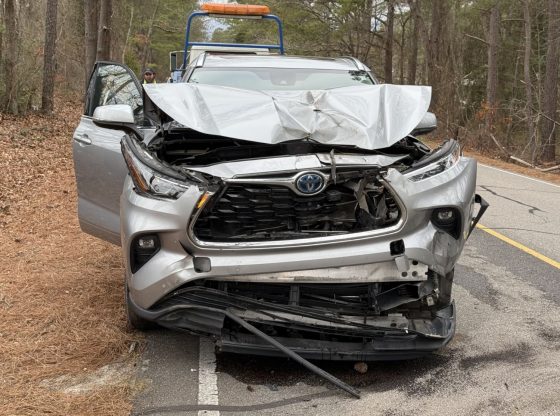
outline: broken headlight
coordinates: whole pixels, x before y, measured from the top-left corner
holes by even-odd
[[[406,173],[406,175],[410,181],[417,182],[432,177],[454,166],[460,158],[461,154],[461,150],[458,142],[454,140],[450,140],[422,161],[415,166],[413,165],[410,171]]]
[[[186,180],[185,176],[168,166],[166,166],[157,160],[145,147],[129,136],[125,136],[121,143],[121,149],[137,193],[151,197],[177,199],[189,188],[189,184]]]

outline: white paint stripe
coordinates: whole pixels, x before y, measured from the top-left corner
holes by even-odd
[[[214,351],[214,343],[206,337],[199,337],[199,350],[198,393],[198,405],[218,405],[219,401],[216,368],[216,357]],[[219,416],[221,412],[217,411],[200,410],[197,416]]]
[[[560,186],[549,182],[534,178],[528,176],[515,173],[502,169],[487,165],[479,162],[478,164],[487,168],[495,170],[515,176],[516,176],[547,185],[554,187],[560,188]]]

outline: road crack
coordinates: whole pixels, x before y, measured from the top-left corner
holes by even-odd
[[[532,215],[535,215],[535,212],[539,212],[546,213],[546,211],[544,211],[539,208],[525,203],[509,197],[500,194],[493,190],[489,187],[484,185],[479,185],[481,186],[479,187],[495,196],[505,199],[520,205],[529,208],[528,212]]]

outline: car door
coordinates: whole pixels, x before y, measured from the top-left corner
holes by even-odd
[[[92,117],[97,106],[115,104],[127,104],[131,106],[138,124],[141,125],[143,121],[142,87],[134,73],[126,66],[113,62],[97,62],[90,78],[83,114],[73,136],[73,155],[78,194],[78,215],[81,228],[85,232],[115,244],[120,244],[120,229],[119,202],[127,169],[120,148],[121,139],[125,133],[119,130],[102,128],[94,124]]]

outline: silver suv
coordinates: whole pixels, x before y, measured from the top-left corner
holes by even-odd
[[[73,139],[81,227],[85,232],[122,246],[126,275],[127,316],[134,327],[145,328],[154,324],[214,337],[221,351],[269,355],[282,354],[276,343],[306,358],[362,360],[412,358],[435,350],[449,342],[455,332],[455,310],[451,295],[454,268],[469,234],[487,206],[475,192],[476,161],[462,156],[457,142],[451,139],[432,151],[414,136],[435,129],[435,118],[428,110],[431,88],[378,84],[367,67],[352,58],[312,58],[204,53],[186,69],[182,83],[141,85],[128,67],[112,62],[97,62],[87,93],[85,111]]]

